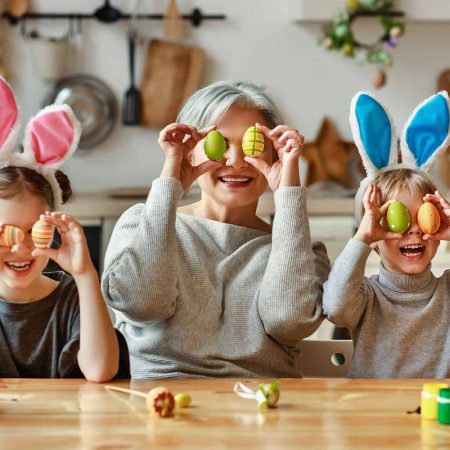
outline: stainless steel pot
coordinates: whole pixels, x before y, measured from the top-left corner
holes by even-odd
[[[89,149],[99,144],[105,140],[112,131],[117,120],[118,114],[117,100],[113,92],[110,87],[98,78],[90,75],[76,75],[61,79],[54,84],[51,90],[44,99],[43,106],[54,104],[67,104],[71,106],[75,114],[80,121],[83,129],[79,146],[80,149]]]

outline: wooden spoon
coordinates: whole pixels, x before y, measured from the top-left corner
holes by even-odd
[[[28,9],[28,0],[8,0],[7,6],[6,9],[13,17],[18,18],[22,17],[23,16],[27,13]]]
[[[175,0],[169,0],[169,5],[165,12],[163,22],[164,33],[167,38],[181,39],[184,35],[183,24],[183,20]]]

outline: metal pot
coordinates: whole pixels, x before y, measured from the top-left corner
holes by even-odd
[[[105,140],[112,131],[117,120],[118,115],[117,100],[111,88],[98,78],[90,75],[76,75],[61,79],[54,84],[51,90],[44,99],[43,106],[51,104],[67,104],[72,107],[75,114],[80,121],[83,129],[79,146],[80,149],[89,149],[99,144]]]

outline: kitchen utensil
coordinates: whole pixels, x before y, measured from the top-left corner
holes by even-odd
[[[200,85],[201,78],[205,56],[204,50],[198,47],[190,46],[155,39],[150,42],[147,52],[147,56],[141,86],[141,90],[143,102],[143,125],[159,129],[170,123],[174,122],[183,103]]]
[[[106,0],[103,6],[94,11],[94,15],[99,21],[107,23],[111,23],[116,21],[122,18],[123,16],[122,12],[116,8],[110,5],[110,0]]]
[[[135,32],[130,32],[128,36],[129,59],[130,79],[130,86],[126,92],[125,95],[123,107],[123,115],[122,120],[124,125],[141,125],[141,117],[142,103],[140,91],[136,88],[135,83]]]
[[[184,27],[183,20],[177,5],[176,0],[169,0],[169,3],[164,15],[163,22],[164,35],[168,38],[181,39],[184,34]]]
[[[136,88],[135,81],[135,55],[136,45],[138,41],[138,25],[137,14],[141,7],[142,1],[140,0],[135,0],[129,24],[128,37],[129,65],[130,77],[130,86],[126,92],[123,105],[122,121],[124,125],[141,125],[141,119],[142,103],[140,91]]]
[[[64,76],[68,60],[69,46],[69,37],[58,38],[38,37],[40,38],[28,39],[27,40],[31,54],[31,58],[34,69],[34,73],[42,79],[54,81]]]
[[[81,123],[83,131],[80,140],[79,149],[86,149],[91,148],[103,142],[112,131],[116,122],[118,113],[116,99],[114,94],[110,87],[101,80],[90,75],[76,75],[61,79],[55,83],[51,90],[44,99],[43,105],[66,103],[71,106],[75,114]]]
[[[7,6],[6,9],[11,15],[12,16],[16,18],[19,18],[25,15],[28,10],[28,0],[8,0]]]

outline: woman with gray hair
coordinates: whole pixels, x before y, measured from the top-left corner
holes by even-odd
[[[116,325],[126,337],[129,348],[132,378],[229,376],[234,377],[301,377],[296,361],[299,342],[318,328],[322,320],[321,300],[323,283],[329,273],[329,263],[323,243],[311,244],[305,202],[305,189],[300,186],[299,161],[303,140],[298,131],[284,125],[272,101],[256,86],[246,83],[217,82],[194,93],[181,110],[177,122],[166,127],[160,132],[159,143],[165,153],[165,161],[160,177],[154,181],[146,203],[134,206],[124,213],[116,225],[107,251],[102,286],[105,297],[116,313]],[[241,146],[246,128],[256,125],[264,135],[265,147],[258,158],[246,157]],[[226,151],[223,161],[208,161],[204,152],[204,137],[215,128],[225,137]],[[272,227],[256,215],[258,200],[268,185],[274,191],[276,213]],[[197,178],[201,191],[201,201],[179,208],[178,202],[183,193]]]

